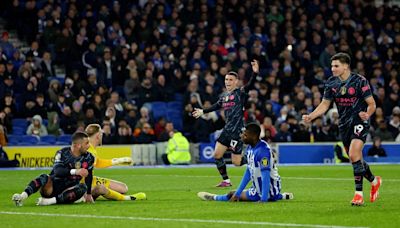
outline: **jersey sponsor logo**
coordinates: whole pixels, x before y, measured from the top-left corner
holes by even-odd
[[[354,95],[355,93],[355,89],[352,87],[351,86],[348,90],[348,94],[350,95]]]
[[[354,97],[350,98],[337,98],[335,99],[335,103],[339,106],[351,106],[357,101],[357,97]]]
[[[235,106],[235,102],[225,102],[227,103],[223,103],[222,106],[224,109],[228,109],[234,106]]]
[[[264,157],[263,159],[262,157],[261,164],[263,167],[267,167],[269,163],[268,159],[266,158],[268,157]]]

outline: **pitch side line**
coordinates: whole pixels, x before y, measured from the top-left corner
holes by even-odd
[[[213,175],[197,175],[199,176],[193,175],[171,175],[165,174],[167,175],[153,174],[132,174],[134,175],[130,174],[132,176],[138,176],[157,177],[162,177],[169,176],[167,177],[192,178],[213,178],[217,177],[216,175],[212,176]],[[297,177],[281,176],[282,179],[290,179],[297,180],[295,179],[302,180],[313,180],[332,181],[344,181],[355,180],[351,178],[337,178],[309,177]],[[388,179],[384,178],[383,180],[386,182],[400,182],[400,179]],[[239,175],[229,175],[232,177],[242,177],[242,175],[238,176]],[[120,175],[123,176],[127,176],[125,175]]]
[[[285,223],[263,222],[238,221],[222,220],[214,220],[194,219],[164,218],[160,218],[152,217],[154,218],[140,217],[135,217],[127,216],[129,217],[119,216],[105,216],[93,215],[71,214],[56,214],[46,213],[24,212],[18,212],[0,211],[0,214],[13,215],[29,215],[33,216],[56,217],[62,217],[85,218],[107,219],[124,220],[150,221],[174,222],[178,222],[201,223],[209,223],[244,225],[255,225],[276,226],[303,227],[326,228],[364,228],[366,227],[343,226],[321,225],[305,224]]]

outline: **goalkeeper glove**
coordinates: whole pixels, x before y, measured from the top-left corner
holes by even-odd
[[[133,165],[133,160],[129,157],[122,157],[120,158],[114,158],[112,159],[112,163],[113,167],[115,165]]]

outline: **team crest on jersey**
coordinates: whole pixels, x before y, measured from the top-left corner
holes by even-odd
[[[262,157],[261,164],[263,167],[267,167],[269,163],[268,159],[266,158],[268,157],[264,157],[263,159]]]
[[[346,88],[344,85],[341,89],[341,94],[344,95],[346,94]]]
[[[79,161],[75,163],[75,169],[80,169],[81,167],[81,163]]]
[[[352,87],[351,86],[348,90],[348,94],[350,95],[354,95],[355,93],[355,89]]]

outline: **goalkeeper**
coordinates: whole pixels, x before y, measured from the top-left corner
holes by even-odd
[[[146,199],[146,194],[141,192],[131,195],[123,195],[128,192],[128,188],[126,184],[118,181],[106,178],[99,177],[97,176],[93,176],[92,187],[92,194],[93,198],[100,196],[102,196],[107,199],[120,201],[131,200],[141,200]],[[89,141],[90,145],[88,151],[95,157],[94,168],[103,168],[110,167],[116,165],[131,165],[134,163],[130,157],[125,157],[109,159],[105,159],[99,158],[96,150],[97,146],[101,145],[102,141],[103,132],[99,124],[90,124],[86,127],[85,131],[89,137]]]

